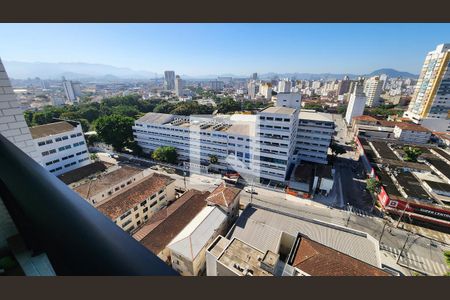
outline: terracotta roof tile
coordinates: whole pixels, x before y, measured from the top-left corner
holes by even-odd
[[[300,237],[300,242],[292,264],[295,267],[313,276],[389,276],[389,274],[382,270],[376,267],[338,251],[319,243],[304,237]]]
[[[241,190],[237,188],[228,186],[225,183],[220,184],[215,190],[211,192],[210,196],[206,199],[207,202],[215,204],[221,206],[225,207],[229,207],[240,192]]]
[[[157,255],[163,250],[164,250],[171,240],[181,232],[184,228],[206,205],[206,199],[210,193],[207,191],[203,192],[196,190],[189,190],[171,205],[154,214],[139,231],[134,234],[134,238],[138,240],[147,248]]]
[[[416,124],[401,122],[400,122],[395,125],[403,130],[413,131],[424,132],[430,132],[430,130],[420,125]]]
[[[137,184],[132,186],[98,206],[97,209],[111,219],[114,220],[149,197],[150,196],[174,181],[175,180],[167,176],[156,173],[153,174],[145,178]]]
[[[90,197],[108,189],[117,184],[143,171],[142,170],[134,167],[127,166],[125,165],[116,170],[110,172],[103,175],[98,176],[96,179],[80,185],[74,188],[74,191],[81,195],[83,198],[87,199]]]

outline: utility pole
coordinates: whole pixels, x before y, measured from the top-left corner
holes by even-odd
[[[407,237],[404,244],[398,257],[396,263],[398,264],[399,261],[406,246],[408,240],[411,234],[411,233],[408,232]]]
[[[387,225],[387,221],[385,221],[381,234],[380,233],[379,243],[380,245],[381,241],[382,237],[384,233],[385,228]]]
[[[409,206],[409,205],[407,202],[404,209],[402,212],[401,216],[400,216],[398,221],[396,225],[396,227],[397,229],[399,225],[401,220],[402,220],[404,214],[406,210]]]
[[[347,221],[346,226],[347,228],[350,220],[351,214],[351,205],[350,207],[349,203],[347,203],[347,208],[349,212],[349,215]]]
[[[254,179],[252,178],[250,189],[250,204],[252,203],[253,195],[253,183]]]

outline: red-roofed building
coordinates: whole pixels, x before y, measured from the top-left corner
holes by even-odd
[[[214,191],[213,190],[206,200],[209,205],[213,205],[221,207],[227,214],[231,222],[238,216],[238,214],[240,195],[241,190],[235,187],[229,186],[225,183],[221,183]]]

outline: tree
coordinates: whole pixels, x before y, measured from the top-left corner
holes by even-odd
[[[80,119],[74,120],[78,122],[79,122],[82,128],[82,131],[85,132],[89,131],[90,127],[90,125],[88,121],[89,120],[83,119],[82,118]]]
[[[381,184],[380,181],[375,178],[368,178],[366,181],[366,186],[367,190],[373,194],[374,193],[379,193],[381,188]]]
[[[217,164],[218,162],[218,157],[215,155],[210,155],[209,158],[209,162],[212,164]]]
[[[98,155],[95,153],[91,153],[90,155],[90,159],[93,161],[97,161],[98,159]]]
[[[151,157],[155,160],[158,161],[173,164],[177,162],[177,155],[176,148],[175,148],[171,146],[161,146],[154,150]]]
[[[318,103],[306,103],[304,107],[304,109],[312,109],[318,112],[323,112],[327,110],[329,106],[320,104]]]
[[[159,104],[154,108],[153,112],[160,113],[169,113],[173,110],[175,109],[175,105],[168,102],[163,102]]]
[[[240,103],[237,102],[231,98],[226,98],[222,100],[217,104],[218,113],[227,113],[231,112],[240,111],[241,110],[241,106]]]
[[[114,114],[121,115],[130,117],[135,118],[139,114],[139,110],[135,107],[130,105],[120,105],[112,108],[113,115]]]
[[[25,111],[24,113],[24,117],[26,122],[28,126],[32,126],[33,124],[33,112],[31,111]]]
[[[99,109],[93,106],[87,106],[89,107],[84,107],[80,109],[79,113],[81,118],[85,119],[90,122],[92,122],[97,119],[100,115]]]
[[[417,158],[424,152],[418,148],[413,147],[409,146],[405,146],[404,148],[403,146],[403,152],[404,150],[405,154],[403,158],[406,161],[413,162],[417,162]]]
[[[80,114],[78,112],[68,111],[60,114],[59,118],[67,120],[75,120],[80,118]]]
[[[338,114],[342,114],[340,115],[345,116],[347,109],[347,105],[342,105],[338,107],[337,110]]]
[[[109,116],[103,116],[95,121],[94,126],[100,139],[107,144],[112,145],[115,150],[122,150],[132,139],[133,135],[132,131],[132,127],[134,124],[134,120],[129,117],[114,114]]]
[[[143,150],[141,146],[140,147],[136,141],[133,141],[132,143],[131,141],[127,147],[131,150],[132,150],[133,154],[137,156],[142,156],[143,154]]]
[[[94,143],[100,142],[100,139],[97,134],[89,134],[91,135],[86,135],[86,141],[89,146],[94,146]]]

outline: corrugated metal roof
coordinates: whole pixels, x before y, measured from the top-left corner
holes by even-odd
[[[297,218],[277,212],[271,211],[254,206],[250,206],[245,209],[237,221],[228,238],[238,238],[264,252],[270,250],[274,252],[278,252],[279,239],[283,231],[292,235],[296,236],[299,232],[313,240],[358,259],[378,267],[380,266],[380,260],[378,246],[376,240],[372,238],[368,238],[366,234],[344,228],[340,229],[336,226],[331,224],[328,226],[320,224],[316,221]]]
[[[207,206],[201,211],[197,215],[169,244],[168,247],[170,250],[182,255],[192,260],[196,257],[214,234],[217,229],[227,220],[227,214],[217,207]]]

